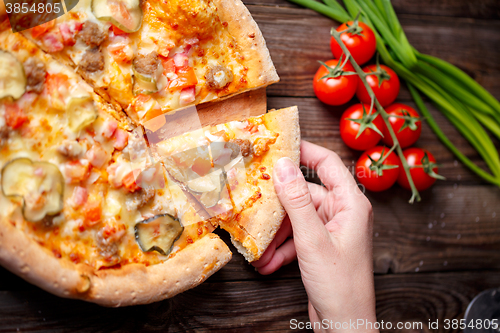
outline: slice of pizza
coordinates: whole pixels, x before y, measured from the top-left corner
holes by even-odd
[[[29,281],[57,295],[86,300],[109,306],[115,306],[148,303],[173,296],[200,283],[230,260],[231,252],[213,231],[214,226],[200,216],[182,192],[169,185],[162,164],[149,163],[146,143],[130,122],[121,121],[115,110],[102,101],[72,70],[61,65],[18,34],[3,31],[0,35],[0,186],[0,264]]]
[[[285,213],[275,193],[272,176],[273,166],[278,159],[285,156],[291,158],[295,163],[299,164],[300,136],[297,107],[291,107],[244,120],[207,127],[165,140],[158,141],[156,133],[149,133],[149,140],[155,159],[162,161],[171,179],[187,194],[195,198],[200,204],[201,215],[217,224],[230,233],[233,243],[249,262],[259,259],[270,243],[281,224]],[[156,132],[162,132],[161,126]]]
[[[260,30],[241,0],[191,0],[187,1],[133,0],[80,0],[78,5],[67,14],[45,24],[25,31],[25,35],[57,59],[76,68],[85,80],[90,83],[100,95],[124,109],[133,120],[141,123],[164,113],[187,106],[222,99],[277,82],[278,78]]]

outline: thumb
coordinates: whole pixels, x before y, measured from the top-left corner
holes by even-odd
[[[307,184],[299,168],[287,156],[277,161],[274,167],[274,184],[277,195],[281,203],[285,209],[290,219],[292,225],[294,237],[297,246],[308,244],[316,244],[321,243],[325,236],[328,235],[323,223],[319,217],[313,203],[311,195]]]

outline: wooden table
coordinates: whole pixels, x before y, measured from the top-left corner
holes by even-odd
[[[378,321],[423,321],[462,318],[471,299],[482,290],[500,286],[500,189],[485,183],[469,171],[450,154],[425,124],[418,146],[427,148],[437,157],[447,181],[439,181],[432,189],[422,193],[422,202],[408,205],[409,192],[396,187],[382,194],[367,194],[374,207],[374,255]],[[34,330],[67,331],[235,331],[241,332],[282,331],[290,329],[290,320],[307,321],[307,299],[296,262],[269,277],[261,276],[236,253],[230,263],[201,286],[165,301],[150,305],[116,309],[104,308],[83,302],[57,298],[25,282],[16,276],[0,268],[0,332]],[[351,169],[359,153],[349,150],[339,138],[339,119],[344,107],[328,107],[314,98],[311,81],[318,66],[317,60],[328,60],[331,56],[329,45],[329,28],[338,24],[315,13],[280,0],[246,0],[247,4],[264,35],[282,82],[268,88],[268,107],[273,108],[299,105],[302,138],[336,151]],[[394,0],[394,5],[410,41],[419,50],[450,61],[467,72],[500,99],[500,2],[496,0]],[[479,159],[472,149],[441,115],[432,108],[433,113],[445,132],[458,147],[474,160]],[[407,89],[403,87],[399,101],[413,105]],[[227,242],[227,234],[220,233]]]

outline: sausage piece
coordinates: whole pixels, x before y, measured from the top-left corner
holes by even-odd
[[[140,190],[129,197],[126,202],[127,208],[129,211],[133,211],[141,208],[151,201],[154,197],[156,192],[153,188],[141,188]]]
[[[101,70],[103,70],[104,66],[104,57],[101,50],[97,47],[96,47],[86,51],[83,56],[78,66],[83,70],[87,72],[95,72]]]
[[[6,143],[11,131],[12,131],[8,126],[4,125],[0,125],[0,147],[1,147]]]
[[[160,62],[157,51],[153,51],[145,56],[140,54],[135,57],[133,61],[134,66],[136,71],[142,74],[147,75],[154,75],[159,66]]]
[[[45,83],[46,69],[44,63],[40,62],[33,57],[27,60],[24,64],[24,68],[27,79],[27,88],[26,86],[27,91],[31,91],[36,93],[40,93],[43,91],[44,83]]]
[[[77,141],[73,141],[65,140],[56,149],[57,152],[63,156],[67,158],[76,158],[81,156],[83,152],[83,148],[82,147]]]
[[[232,71],[228,68],[224,66],[218,65],[211,68],[207,73],[205,77],[206,83],[210,88],[215,89],[221,89],[225,87],[233,81],[234,77]]]
[[[107,37],[107,34],[99,28],[99,27],[95,22],[87,21],[83,23],[82,30],[77,34],[88,46],[95,47],[101,45]]]
[[[236,144],[239,146],[242,156],[245,157],[250,156],[248,155],[252,154],[252,145],[249,140],[245,139],[246,140],[238,139],[231,139],[229,142]]]

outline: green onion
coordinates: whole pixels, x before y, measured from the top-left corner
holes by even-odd
[[[327,6],[319,2],[312,0],[289,0],[289,1],[311,9],[315,11],[331,18],[337,21],[341,22],[345,22],[351,19],[344,10],[340,11],[330,6]]]
[[[416,52],[417,58],[423,60],[439,69],[444,72],[452,78],[459,82],[463,85],[482,100],[489,105],[494,109],[500,114],[500,102],[491,95],[490,93],[464,72],[455,66],[445,61],[435,57]]]
[[[337,16],[341,16],[347,18],[346,20],[340,22],[344,22],[350,20],[349,15],[341,5],[335,0],[323,0],[324,3],[332,9],[336,11],[337,12],[336,14]]]
[[[418,61],[417,66],[417,70],[424,74],[429,78],[436,82],[440,83],[441,87],[451,94],[457,99],[470,106],[474,106],[477,110],[487,114],[492,115],[496,112],[493,108],[471,93],[454,79],[449,77],[444,73],[437,68],[430,65],[422,61]]]
[[[422,113],[431,129],[433,130],[441,141],[449,150],[453,152],[456,157],[464,164],[474,172],[485,180],[498,186],[500,186],[500,179],[494,177],[479,167],[475,164],[458,149],[446,136],[442,131],[425,105],[418,92],[411,84],[408,84],[408,87],[413,98],[418,108]]]

